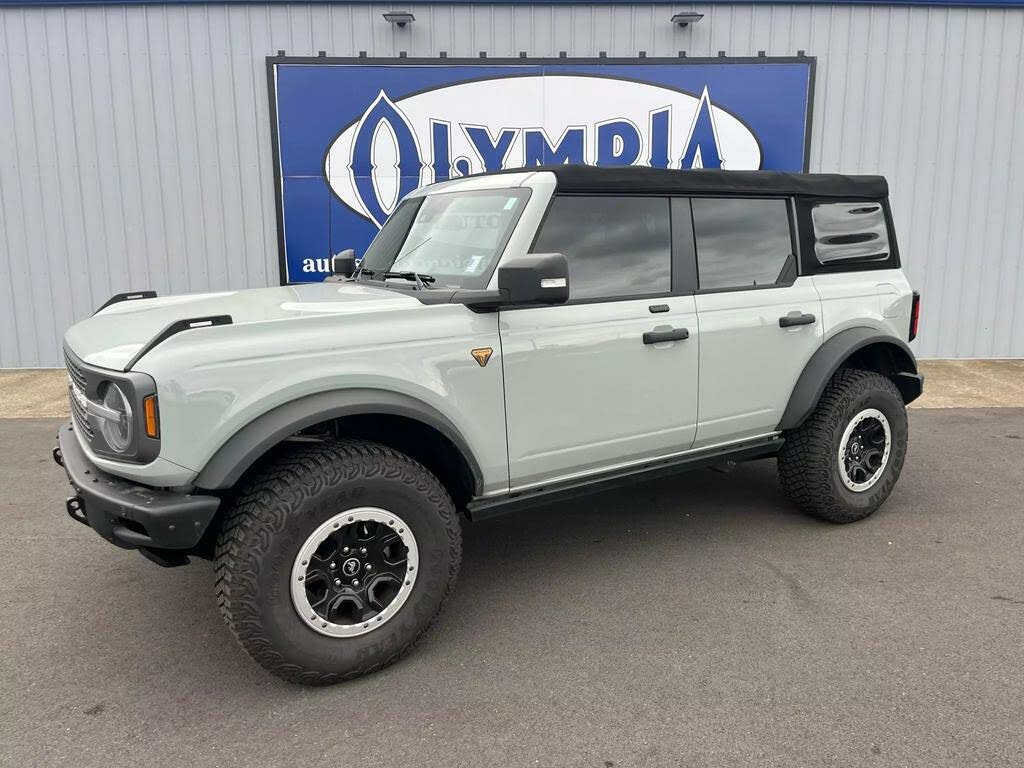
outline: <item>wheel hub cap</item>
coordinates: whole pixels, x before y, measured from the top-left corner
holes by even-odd
[[[345,511],[329,518],[308,537],[296,556],[291,573],[291,593],[293,605],[305,624],[321,634],[336,637],[350,637],[364,634],[382,625],[393,616],[407,599],[414,585],[417,573],[418,551],[415,538],[406,523],[396,515],[380,508],[363,507]]]
[[[855,492],[863,492],[869,489],[880,479],[887,464],[891,449],[892,439],[890,424],[882,412],[874,408],[863,410],[854,417],[847,427],[839,443],[838,466],[841,480],[846,487]]]

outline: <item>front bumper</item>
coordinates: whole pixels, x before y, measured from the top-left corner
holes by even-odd
[[[83,451],[70,422],[61,427],[58,433],[58,444],[53,453],[55,461],[64,468],[76,494],[67,500],[67,511],[72,518],[90,527],[111,543],[123,548],[138,549],[164,565],[188,560],[180,555],[196,547],[217,511],[220,501],[218,497],[169,491],[138,484],[107,473],[97,467]],[[161,550],[176,550],[179,557],[160,557]]]

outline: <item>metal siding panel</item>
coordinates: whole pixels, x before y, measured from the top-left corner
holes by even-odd
[[[50,249],[43,217],[44,204],[40,162],[41,147],[36,132],[36,112],[34,84],[38,82],[37,70],[44,56],[33,53],[43,48],[39,25],[34,21],[40,18],[38,11],[19,10],[5,14],[5,42],[10,58],[10,81],[12,130],[7,133],[13,140],[15,155],[13,194],[5,195],[9,203],[6,221],[12,228],[10,239],[15,303],[4,309],[6,315],[12,308],[15,316],[10,319],[19,329],[19,349],[21,356],[14,364],[20,366],[38,366],[52,348],[52,339],[58,333],[51,309],[50,276],[47,261]]]
[[[8,140],[0,143],[0,305],[3,309],[0,318],[0,367],[17,365],[19,360],[30,359],[35,354],[27,327],[22,324],[24,293],[19,291],[25,281],[22,275],[25,265],[22,248],[23,232],[18,214],[20,171],[16,146],[16,135],[12,125],[7,127]],[[4,71],[0,74],[0,113],[15,118],[12,76],[14,54],[10,42],[10,25],[0,29],[0,64]]]
[[[995,315],[992,355],[998,357],[1020,356],[1024,347],[1024,258],[1021,245],[1024,240],[1024,174],[1024,111],[1021,107],[1024,102],[1024,14],[1015,14],[998,22],[1003,28],[1001,64],[1004,71],[997,107],[1000,115],[1010,117],[999,122],[1005,127],[1006,153],[997,160],[1007,170],[1005,187],[994,187],[990,203],[996,214],[994,228],[1000,235],[992,244],[1000,255],[999,265],[991,276],[987,290],[981,296],[980,303]]]
[[[979,83],[992,83],[994,57],[984,57],[982,51],[991,46],[985,10],[967,16],[965,20],[967,47],[964,56],[964,90],[960,93],[959,114],[960,133],[957,143],[957,157],[963,159],[963,175],[956,185],[950,218],[958,218],[962,223],[950,244],[950,261],[957,265],[954,285],[957,299],[953,328],[956,356],[963,356],[970,351],[976,341],[983,348],[991,337],[992,327],[980,324],[980,309],[976,300],[982,277],[997,254],[974,248],[983,241],[988,212],[984,207],[988,200],[987,186],[991,172],[992,128],[995,121],[984,124],[974,119],[975,115],[985,113],[994,114],[994,105],[986,98],[994,89],[977,87]]]
[[[219,214],[219,224],[223,239],[216,262],[218,266],[218,288],[229,288],[232,284],[232,277],[237,276],[240,285],[247,285],[247,264],[239,256],[244,252],[245,230],[238,177],[240,162],[238,143],[238,122],[234,104],[235,82],[230,55],[231,39],[228,26],[228,10],[226,6],[211,6],[208,15],[208,32],[211,40],[210,75],[215,135],[216,165],[215,183],[217,194],[216,203]]]
[[[890,180],[901,247],[909,277],[924,292],[924,319],[916,350],[924,356],[1024,356],[1024,270],[1021,253],[1024,200],[1024,10],[870,6],[577,4],[573,5],[416,5],[414,25],[399,30],[380,19],[391,4],[294,4],[282,5],[190,5],[71,8],[0,8],[0,106],[9,116],[8,139],[0,148],[0,366],[59,365],[59,336],[64,327],[119,290],[203,291],[271,284],[277,281],[276,223],[265,58],[281,49],[296,55],[396,55],[505,56],[610,55],[689,56],[792,54],[801,49],[818,58],[810,169],[884,173]],[[673,12],[690,8],[706,13],[701,23],[684,30],[668,23]]]

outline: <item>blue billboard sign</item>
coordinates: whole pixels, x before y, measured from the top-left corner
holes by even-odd
[[[330,255],[351,247],[360,256],[399,201],[418,186],[485,171],[550,164],[638,165],[682,169],[696,168],[806,170],[814,69],[811,58],[570,60],[388,60],[268,58],[278,198],[282,283],[321,281],[329,272]]]

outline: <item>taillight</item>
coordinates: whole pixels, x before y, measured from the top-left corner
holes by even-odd
[[[916,291],[914,291],[912,301],[910,326],[909,335],[909,340],[912,341],[917,337],[919,327],[920,309],[920,294]]]

